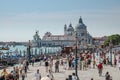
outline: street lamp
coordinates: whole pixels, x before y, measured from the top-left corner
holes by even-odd
[[[29,39],[28,48],[27,47],[28,51],[27,55],[29,55],[27,57],[30,63],[31,51],[30,52],[31,47],[31,44]]]
[[[77,43],[78,39],[77,35],[77,31],[76,30],[76,35],[75,40],[76,38],[75,42],[76,40],[76,46],[75,59],[75,64],[76,62],[75,68],[75,72],[77,79],[78,80],[79,80],[79,78],[77,72],[78,74],[77,66],[78,68],[77,64],[78,66],[77,55],[78,51],[77,50]]]
[[[95,46],[93,46],[93,52],[92,50],[93,56],[93,68],[95,68]]]
[[[110,63],[112,67],[112,49],[113,43],[112,45],[112,41],[111,39],[109,44],[110,50]]]

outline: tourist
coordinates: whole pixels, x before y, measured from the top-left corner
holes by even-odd
[[[19,69],[17,65],[16,67],[16,74],[17,80],[19,80]]]
[[[49,64],[49,68],[52,72],[53,63],[53,60],[51,59],[50,59]]]
[[[106,65],[106,58],[103,59],[103,64]]]
[[[109,58],[109,56],[106,60],[106,65],[108,65],[110,63]]]
[[[11,71],[11,72],[13,76],[14,80],[17,80],[17,72],[15,67],[13,67],[13,71]]]
[[[79,69],[82,70],[82,62],[83,61],[79,60]]]
[[[26,76],[25,71],[23,66],[20,73],[21,73],[22,80],[25,80],[25,74]]]
[[[51,70],[50,69],[48,74],[50,79],[50,80],[54,80],[54,78],[53,74]]]
[[[48,68],[49,64],[47,59],[45,62],[46,73],[47,71],[48,73]]]
[[[88,68],[91,68],[91,59],[89,57],[87,62]]]
[[[59,72],[59,60],[56,60],[55,65],[55,72]]]
[[[2,72],[1,73],[2,79],[4,80],[5,78],[8,74],[8,73],[5,68],[4,68]]]
[[[72,67],[72,61],[73,61],[71,57],[68,58],[69,65],[69,69],[73,68]]]
[[[22,58],[19,58],[18,63],[19,61],[19,66],[21,66],[22,62]]]
[[[40,65],[41,67],[42,61],[42,57],[40,56],[39,55]]]
[[[93,61],[93,70],[95,68],[96,62],[94,58]]]
[[[29,71],[29,60],[27,58],[26,63],[26,67]]]
[[[105,80],[110,80],[110,77],[109,72],[106,72],[105,76]]]
[[[77,80],[77,76],[74,74],[76,73],[72,73],[72,80]]]
[[[86,70],[87,64],[86,58],[83,62],[83,70]]]
[[[23,62],[22,71],[23,69],[27,78],[27,63],[26,65],[27,60],[24,60]]]
[[[27,78],[27,66],[24,66],[25,77],[26,76]]]
[[[101,62],[97,65],[98,69],[99,76],[102,76],[102,73],[103,67]]]
[[[34,66],[35,59],[36,58],[32,57],[32,66]]]
[[[41,75],[39,71],[39,69],[37,69],[37,73],[35,73],[36,80],[40,80],[41,79]]]
[[[63,67],[63,59],[62,60],[61,58],[60,63]]]
[[[115,56],[114,58],[114,66],[115,68],[117,64],[117,60]]]

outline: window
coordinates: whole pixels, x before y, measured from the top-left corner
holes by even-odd
[[[81,36],[84,36],[84,33],[81,33]]]

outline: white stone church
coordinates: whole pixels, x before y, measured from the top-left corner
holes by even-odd
[[[75,44],[80,45],[77,47],[82,48],[86,48],[91,45],[93,44],[93,40],[92,36],[88,33],[87,28],[87,27],[83,22],[82,18],[80,16],[78,23],[75,27],[71,26],[73,25],[71,24],[70,23],[68,27],[65,23],[64,28],[64,35],[54,35],[50,32],[46,32],[42,39],[40,38],[39,33],[37,30],[34,36],[33,35],[32,45],[35,47],[41,47],[45,46],[49,47],[56,46],[72,46],[70,47],[77,45]]]

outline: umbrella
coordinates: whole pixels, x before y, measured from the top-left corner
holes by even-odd
[[[41,78],[41,80],[50,80],[50,78],[48,77],[45,77]]]

